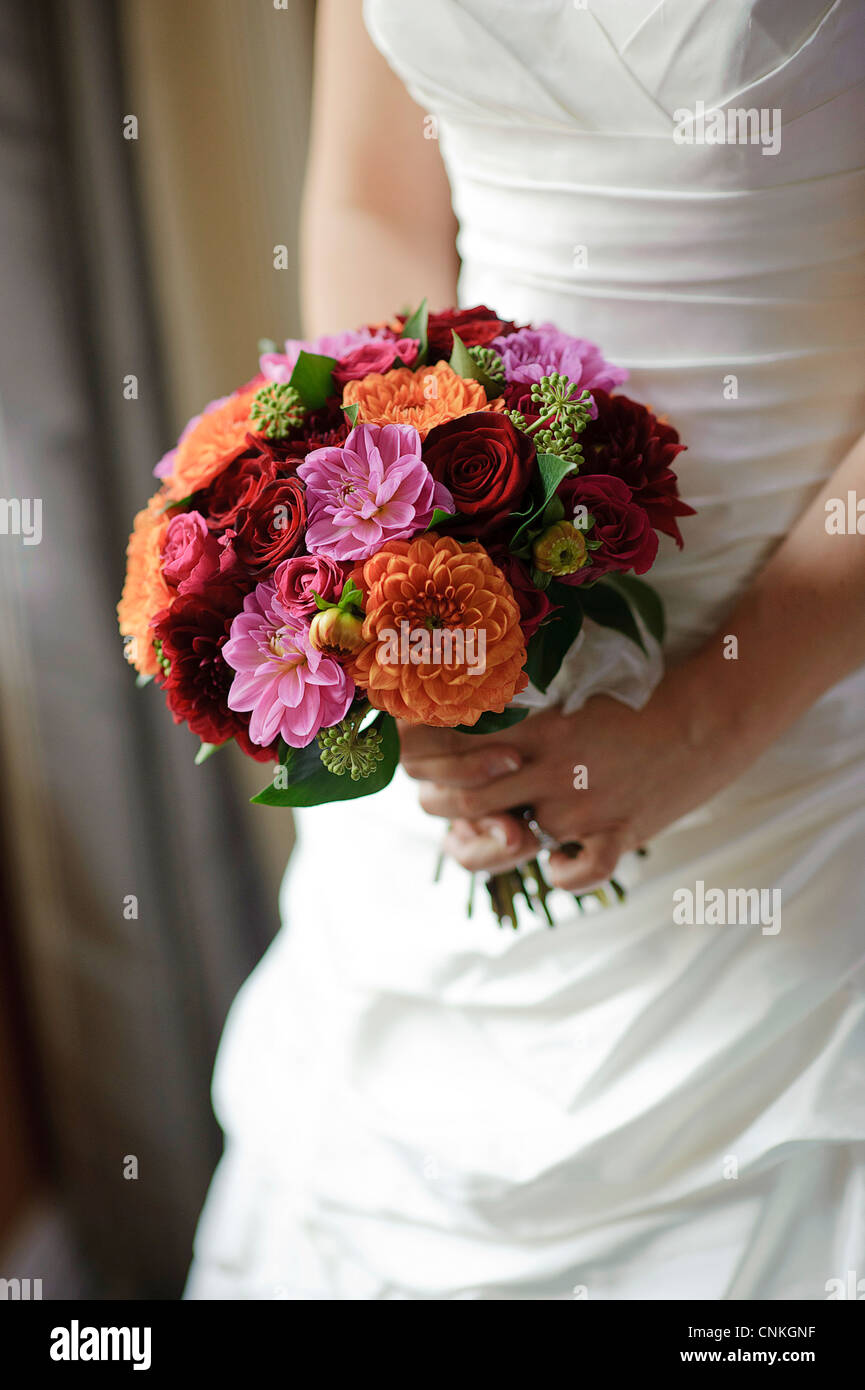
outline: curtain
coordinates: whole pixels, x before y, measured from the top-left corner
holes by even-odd
[[[14,942],[32,1025],[56,1183],[87,1259],[93,1297],[173,1297],[182,1286],[195,1221],[220,1145],[208,1098],[212,1061],[227,1005],[276,929],[274,881],[291,839],[283,814],[247,806],[248,770],[225,752],[194,768],[195,740],[171,722],[155,687],[138,691],[121,654],[114,616],[130,519],[152,489],[150,472],[188,413],[253,373],[257,334],[296,331],[293,276],[274,285],[256,257],[271,237],[294,248],[295,207],[304,149],[310,36],[308,6],[272,13],[291,63],[280,73],[277,46],[243,3],[112,4],[110,0],[0,0],[0,188],[4,205],[0,234],[0,489],[6,517],[41,514],[41,534],[0,533],[0,785]],[[292,70],[299,112],[288,161],[278,139]],[[123,138],[131,114],[138,117],[138,139]],[[219,147],[232,128],[233,158]]]

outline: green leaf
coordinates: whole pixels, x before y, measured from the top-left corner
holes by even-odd
[[[359,403],[354,402],[343,406],[343,413],[347,417],[352,430],[356,425],[359,412]]]
[[[665,638],[665,616],[662,600],[653,588],[645,582],[631,575],[616,574],[606,576],[604,583],[611,584],[621,591],[642,620],[650,634],[661,644]]]
[[[486,712],[480,716],[479,720],[472,726],[464,725],[457,726],[456,731],[467,734],[488,734],[502,731],[522,721],[530,712],[527,708],[507,707],[502,713]]]
[[[337,606],[342,612],[350,607],[354,607],[363,612],[364,594],[350,577],[344,583]]]
[[[338,361],[333,357],[310,353],[301,350],[296,364],[292,372],[289,384],[296,389],[304,406],[311,411],[318,409],[325,404],[326,400],[335,393],[333,378],[333,371]]]
[[[259,356],[267,354],[273,354],[279,351],[277,343],[273,340],[269,338],[261,338],[258,342],[257,348]]]
[[[552,525],[565,518],[565,509],[561,498],[555,493],[550,499],[543,511],[542,516],[542,520],[545,527]]]
[[[528,654],[525,669],[532,684],[544,694],[560,669],[565,656],[580,632],[583,616],[580,597],[573,592],[568,595],[566,603],[530,638],[527,649]]]
[[[474,361],[465,345],[457,333],[452,329],[453,345],[449,365],[456,374],[462,377],[476,380],[483,386],[488,398],[491,399],[502,394],[504,389],[504,383],[495,381]]]
[[[415,312],[408,317],[401,331],[401,337],[415,339],[419,341],[418,353],[415,365],[419,366],[425,362],[428,349],[428,319],[429,315],[428,302],[425,297]]]
[[[539,570],[533,565],[531,568],[531,578],[532,582],[539,590],[544,591],[548,589],[552,581],[552,577],[550,573]]]
[[[203,764],[215,752],[220,748],[226,746],[226,742],[219,745],[202,741],[194,760],[196,766]],[[230,740],[225,741],[230,742]]]
[[[374,721],[382,736],[383,757],[370,777],[353,782],[349,775],[337,776],[327,771],[321,763],[318,745],[314,739],[305,749],[291,749],[284,766],[287,774],[288,785],[284,787],[270,784],[250,800],[255,804],[285,807],[311,807],[336,801],[360,798],[378,792],[390,783],[399,760],[400,749],[396,723],[390,715],[382,714]]]
[[[187,507],[195,494],[191,494],[181,499],[169,501],[156,515],[163,515],[168,511],[177,508]]]
[[[537,457],[538,475],[534,495],[528,506],[521,513],[516,513],[514,519],[519,519],[519,525],[510,542],[511,551],[516,551],[524,545],[528,538],[527,532],[530,525],[541,516],[563,479],[575,470],[575,465],[552,454],[539,453]]]
[[[599,625],[611,628],[620,632],[646,651],[644,642],[630,607],[623,595],[610,585],[602,581],[590,586],[585,586],[581,591],[581,599],[586,616]]]
[[[439,508],[435,508],[430,522],[426,530],[429,531],[438,529],[439,527],[457,519],[457,515],[445,511]]]

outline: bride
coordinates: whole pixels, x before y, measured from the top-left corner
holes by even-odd
[[[640,710],[601,694],[573,713],[548,708],[503,734],[476,739],[445,730],[403,729],[403,769],[378,798],[305,811],[283,894],[284,929],[234,1003],[218,1059],[213,1094],[227,1142],[199,1227],[187,1297],[241,1299],[822,1299],[865,1287],[865,853],[865,396],[862,378],[865,294],[865,24],[856,0],[444,0],[320,0],[313,129],[303,220],[308,335],[383,318],[396,305],[488,304],[513,321],[554,321],[630,369],[626,389],[675,421],[690,449],[678,462],[683,496],[696,507],[682,552],[667,544],[651,577],[667,605],[666,675]],[[556,841],[583,844],[575,859],[551,853],[557,924],[501,932],[482,904],[466,919],[467,872],[511,867],[536,851],[532,833],[507,810],[525,802]],[[753,889],[779,904],[771,929],[681,909],[714,889],[734,902]],[[570,895],[608,877],[617,867],[629,890],[624,904],[579,916]],[[431,881],[442,833],[450,856],[441,883]],[[574,765],[587,768],[588,788],[574,791]]]

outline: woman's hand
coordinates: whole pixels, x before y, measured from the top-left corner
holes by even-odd
[[[468,870],[504,870],[533,856],[539,846],[527,827],[507,811],[521,805],[533,805],[540,826],[561,843],[580,842],[584,848],[573,858],[554,852],[549,863],[552,883],[577,892],[611,876],[622,853],[638,847],[731,782],[826,691],[865,661],[865,544],[858,528],[837,535],[825,522],[831,499],[865,495],[865,436],[852,449],[704,648],[667,673],[643,711],[634,712],[611,698],[596,697],[570,717],[554,709],[528,718],[502,735],[478,736],[401,725],[403,764],[421,783],[421,803],[427,811],[452,822],[445,846]],[[575,787],[575,766],[585,768],[585,787]]]
[[[450,821],[445,849],[468,870],[501,871],[536,855],[539,843],[521,819],[507,813],[519,805],[532,805],[541,828],[562,844],[580,843],[579,853],[553,852],[549,862],[549,881],[569,891],[581,891],[612,876],[619,858],[713,795],[750,759],[731,728],[726,738],[719,726],[690,715],[691,683],[684,669],[669,673],[645,708],[637,713],[610,697],[596,697],[571,716],[554,709],[533,715],[501,735],[473,736],[446,730],[401,725],[402,760],[408,774],[420,782],[420,804],[429,813]]]

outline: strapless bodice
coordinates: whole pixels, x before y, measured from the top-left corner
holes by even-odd
[[[675,422],[690,449],[680,460],[683,493],[700,511],[687,525],[684,553],[665,542],[653,578],[668,604],[672,646],[707,633],[865,426],[865,156],[865,9],[854,0],[757,0],[708,5],[700,0],[594,0],[586,7],[564,0],[366,0],[366,17],[373,37],[432,121],[418,117],[418,137],[437,133],[453,190],[462,262],[460,296],[463,303],[487,302],[515,320],[553,319],[563,329],[600,342],[607,356],[630,370],[629,390]]]

